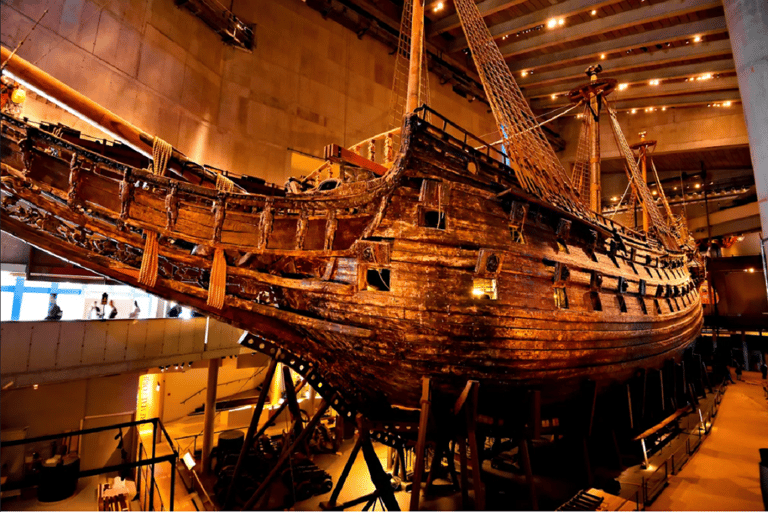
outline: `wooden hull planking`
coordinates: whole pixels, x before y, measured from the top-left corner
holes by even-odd
[[[371,414],[390,405],[418,407],[421,376],[430,376],[440,391],[458,396],[468,379],[479,380],[486,398],[527,389],[540,389],[545,402],[565,400],[578,391],[579,383],[589,378],[602,386],[631,377],[638,369],[656,367],[679,355],[698,335],[702,321],[701,304],[683,253],[668,253],[657,243],[597,215],[590,220],[523,194],[508,167],[412,114],[405,123],[401,151],[389,172],[379,179],[343,184],[334,190],[276,197],[252,194],[223,193],[151,174],[103,157],[4,115],[2,125],[2,229],[40,248],[96,272],[190,306],[249,331],[316,365],[328,386],[336,388],[351,406]],[[223,248],[227,263],[225,306],[219,309],[206,305],[214,249]],[[153,288],[138,282],[146,231],[160,234],[158,280]]]

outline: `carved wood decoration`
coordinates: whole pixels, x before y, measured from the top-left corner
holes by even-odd
[[[638,368],[660,367],[664,361],[678,356],[697,336],[702,320],[700,301],[683,253],[669,253],[657,242],[602,217],[585,218],[524,193],[511,170],[485,150],[479,151],[414,114],[405,121],[400,151],[383,176],[339,183],[338,188],[277,196],[219,191],[150,172],[106,157],[8,116],[2,116],[2,229],[42,249],[111,278],[189,306],[253,333],[247,346],[263,351],[280,349],[291,368],[313,366],[325,397],[338,391],[339,409],[377,414],[394,404],[418,408],[421,377],[429,377],[444,393],[459,395],[468,380],[479,381],[482,396],[508,396],[536,386],[545,404],[568,399],[586,378],[600,385],[631,377]],[[473,296],[475,279],[492,280],[497,295],[490,300]],[[148,246],[158,274],[154,282],[140,280],[140,269],[148,257]],[[433,225],[422,223],[423,209],[439,212]]]

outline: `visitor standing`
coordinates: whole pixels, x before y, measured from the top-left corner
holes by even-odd
[[[57,321],[62,319],[63,312],[57,303],[57,294],[53,293],[49,295],[49,307],[47,316],[44,320],[53,321]]]
[[[91,319],[102,319],[103,317],[102,309],[100,308],[99,307],[97,301],[94,301],[92,306],[90,310],[89,311],[88,318]]]
[[[182,309],[180,305],[179,304],[175,304],[168,310],[167,315],[167,317],[172,318],[178,318],[181,313]]]
[[[134,309],[129,315],[129,319],[138,319],[139,315],[141,311],[137,301],[134,301]]]
[[[113,299],[108,302],[111,309],[108,319],[113,319],[117,317],[118,312],[114,304]]]

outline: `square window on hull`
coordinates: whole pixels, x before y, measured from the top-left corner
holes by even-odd
[[[385,269],[369,268],[366,273],[366,289],[370,291],[390,291],[390,269]]]
[[[497,280],[488,278],[473,278],[473,284],[472,295],[475,299],[498,300]]]

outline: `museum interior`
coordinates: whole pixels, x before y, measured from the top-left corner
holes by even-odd
[[[3,510],[768,510],[768,1],[746,0],[2,0],[0,7],[1,280],[0,393],[0,488]]]

